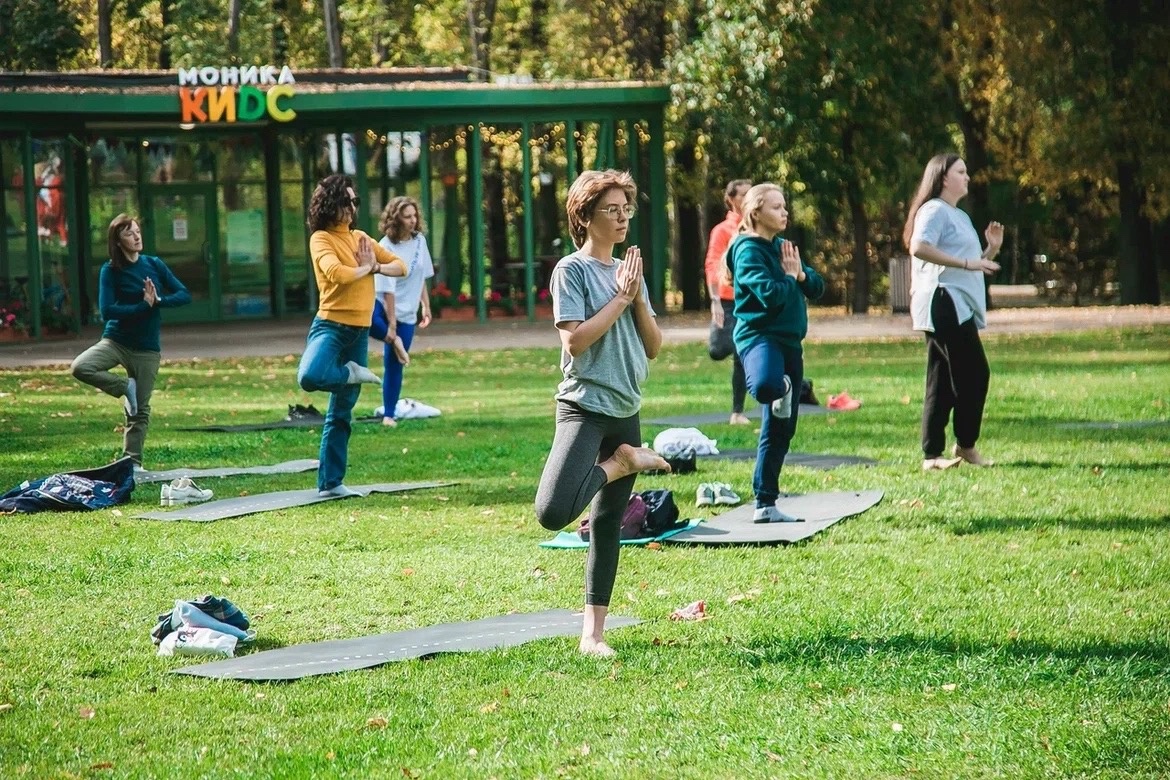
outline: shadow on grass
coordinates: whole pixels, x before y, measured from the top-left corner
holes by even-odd
[[[1071,646],[1024,640],[999,643],[910,634],[900,634],[887,637],[871,637],[826,633],[810,638],[776,637],[758,636],[740,646],[739,654],[747,665],[755,667],[770,664],[783,664],[804,667],[834,667],[853,660],[864,660],[879,656],[903,656],[907,658],[926,656],[957,658],[996,655],[1026,661],[1053,659],[1079,664],[1088,661],[1121,662],[1137,676],[1161,678],[1170,662],[1170,645],[1158,642],[1114,642],[1099,640]]]
[[[1130,463],[1071,463],[1067,461],[1013,460],[1011,461],[1002,461],[998,464],[1005,467],[1020,468],[1049,469],[1063,469],[1078,468],[1093,469],[1098,468],[1103,471],[1114,470],[1161,472],[1170,472],[1170,463],[1164,462]]]
[[[953,525],[950,530],[957,536],[964,536],[978,533],[1020,530],[1032,530],[1059,527],[1072,530],[1093,531],[1116,530],[1139,531],[1170,528],[1170,515],[1160,517],[1104,517],[1088,519],[1084,518],[1040,518],[984,517]]]

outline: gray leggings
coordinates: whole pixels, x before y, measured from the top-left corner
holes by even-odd
[[[608,484],[606,474],[596,463],[608,459],[620,444],[641,445],[639,414],[624,418],[615,418],[585,410],[575,404],[558,401],[554,441],[541,478],[535,501],[536,514],[541,525],[548,530],[560,530],[576,519],[590,502],[590,540],[585,579],[587,605],[608,606],[615,581],[619,552],[620,522],[627,506],[637,475],[631,475]]]

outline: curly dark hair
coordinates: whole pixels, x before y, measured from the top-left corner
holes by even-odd
[[[353,182],[347,175],[333,174],[322,179],[313,192],[309,206],[307,224],[310,231],[326,230],[336,225],[343,208],[349,205],[349,196],[347,189],[355,188]]]

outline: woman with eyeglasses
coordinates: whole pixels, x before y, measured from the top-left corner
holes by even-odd
[[[367,368],[369,350],[368,339],[374,299],[374,275],[403,276],[407,268],[401,258],[378,245],[364,232],[352,228],[360,201],[348,176],[336,174],[324,178],[314,190],[309,207],[310,253],[319,295],[319,307],[308,333],[306,347],[298,368],[298,383],[305,392],[329,391],[330,400],[324,423],[319,456],[318,489],[321,496],[349,496],[358,494],[344,486],[353,408],[358,400],[361,383],[380,384],[380,379]]]
[[[628,247],[621,259],[614,256],[614,246],[625,241],[635,209],[636,185],[628,172],[585,171],[569,188],[566,206],[571,236],[577,251],[559,260],[550,279],[555,324],[560,338],[563,381],[558,385],[554,439],[539,485],[535,503],[537,517],[544,529],[559,530],[575,520],[589,504],[590,544],[586,565],[584,622],[579,648],[583,654],[605,657],[615,655],[604,639],[604,625],[615,580],[619,553],[619,526],[638,472],[670,468],[655,451],[641,446],[640,420],[641,384],[648,374],[648,361],[658,354],[662,339],[643,279],[642,257],[637,246]]]

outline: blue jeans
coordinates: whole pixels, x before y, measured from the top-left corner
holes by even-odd
[[[307,392],[325,391],[331,394],[323,428],[319,455],[318,488],[324,490],[335,487],[343,482],[347,465],[348,443],[351,432],[352,411],[360,394],[360,384],[348,384],[349,374],[344,364],[351,361],[365,367],[368,362],[368,327],[349,326],[317,317],[313,320],[308,334],[306,347],[298,368],[298,385]]]
[[[389,328],[385,310],[379,299],[375,304],[370,332],[370,337],[383,342],[383,350],[384,370],[382,386],[382,393],[384,416],[392,418],[401,393],[404,367],[398,360],[391,345],[385,343]],[[405,323],[400,320],[395,324],[395,332],[402,341],[404,349],[409,353],[416,327],[416,323]]]
[[[750,344],[740,355],[745,371],[747,387],[750,394],[763,405],[761,425],[753,484],[757,507],[773,505],[779,496],[779,475],[797,426],[800,389],[803,376],[803,355],[801,346],[792,347],[762,338]],[[779,419],[772,414],[771,402],[783,396],[785,374],[789,377],[794,394],[790,419]]]

